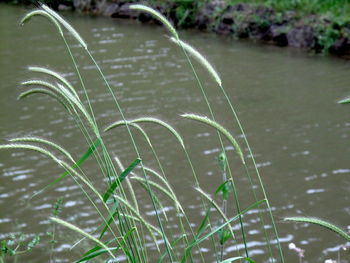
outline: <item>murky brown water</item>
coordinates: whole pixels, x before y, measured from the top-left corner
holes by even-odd
[[[287,262],[297,262],[297,258],[288,248],[288,243],[293,242],[306,250],[305,262],[323,262],[328,258],[336,258],[338,249],[344,242],[334,234],[316,227],[282,222],[283,217],[298,215],[320,217],[331,221],[344,228],[350,225],[350,168],[349,164],[350,148],[350,106],[340,106],[335,102],[350,93],[350,61],[323,56],[314,56],[295,50],[239,42],[209,34],[187,31],[180,34],[207,56],[221,74],[225,86],[237,109],[256,157],[277,222]],[[128,119],[145,115],[160,117],[175,126],[185,138],[203,189],[212,194],[220,183],[219,171],[216,159],[219,147],[216,134],[205,127],[182,120],[178,114],[189,112],[208,114],[199,91],[181,52],[164,38],[165,30],[160,27],[141,25],[132,21],[113,20],[106,18],[94,18],[68,14],[67,18],[85,38],[115,91]],[[57,103],[43,96],[35,96],[16,102],[17,95],[25,89],[18,84],[32,76],[25,70],[28,65],[46,66],[65,74],[73,83],[77,83],[74,70],[60,38],[51,25],[38,18],[22,28],[17,26],[26,9],[0,5],[0,89],[0,140],[22,135],[32,135],[50,138],[66,148],[77,158],[85,149],[84,141],[74,123]],[[30,200],[31,195],[48,184],[63,171],[44,156],[26,151],[0,151],[0,239],[6,239],[10,232],[45,233],[50,227],[47,219],[57,198],[64,197],[61,217],[88,230],[95,229],[97,216],[71,179],[64,180],[55,188]],[[194,185],[189,168],[176,141],[159,127],[146,126],[163,161],[169,180],[186,208],[194,211],[198,204],[198,195],[192,190]],[[77,45],[72,50],[79,59],[99,124],[103,127],[119,118],[112,100],[92,64]],[[205,72],[199,68],[199,74],[204,80],[219,121],[238,134],[238,130],[229,113],[223,97]],[[116,131],[105,135],[110,150],[126,164],[135,159],[126,131]],[[58,241],[54,257],[56,262],[72,262],[87,246],[70,251],[68,247],[79,238],[74,235],[68,235],[65,229],[59,227]],[[265,262],[264,242],[256,220],[248,218],[248,244],[256,262]],[[27,256],[20,258],[19,262],[49,262],[50,251],[41,246]],[[233,169],[240,189],[243,207],[251,202],[244,177],[240,177],[240,170]],[[156,166],[146,146],[141,151],[144,162]],[[144,209],[152,221],[150,204],[143,197]],[[93,165],[85,164],[91,176],[99,170]],[[191,222],[199,223],[199,215],[195,211],[190,217]],[[235,246],[228,246],[226,256],[234,256]],[[342,262],[347,262],[350,253],[342,252]],[[144,197],[142,189],[137,188],[137,196]],[[210,263],[212,251],[204,252]],[[175,221],[171,218],[167,227],[172,228]],[[93,179],[96,184],[101,179],[96,175]],[[141,137],[137,137],[141,145],[145,145]]]

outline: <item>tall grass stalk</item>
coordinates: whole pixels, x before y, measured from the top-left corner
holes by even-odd
[[[121,116],[124,122],[126,122],[126,127],[129,135],[132,142],[133,147],[138,158],[141,158],[141,156],[137,145],[130,129],[130,128],[127,123],[124,114],[120,105],[113,91],[110,86],[101,69],[94,58],[91,53],[87,48],[86,50],[91,59],[94,63],[95,64],[97,69],[106,85],[108,89],[108,90],[112,96],[114,101]],[[147,179],[147,175],[145,170],[144,169],[143,163],[141,163],[142,172],[144,177],[146,181],[147,187],[149,191],[149,194],[157,219],[159,225],[161,230],[161,235],[164,241],[167,252],[170,262],[173,262],[173,258],[170,245],[166,236],[162,222],[158,213],[155,203],[153,192]]]
[[[284,262],[283,251],[282,253],[281,245],[279,241],[279,237],[274,218],[273,217],[271,207],[268,200],[264,186],[262,182],[260,174],[257,167],[255,159],[240,121],[232,104],[222,84],[221,80],[219,76],[209,62],[195,49],[186,43],[181,40],[178,35],[173,34],[173,36],[169,39],[180,46],[193,72],[199,87],[201,91],[209,110],[212,119],[215,121],[215,116],[214,114],[203,86],[189,57],[188,54],[192,55],[204,66],[217,82],[220,89],[224,95],[227,102],[243,136],[245,142],[248,149],[249,155],[251,156],[254,168],[264,197],[268,201],[266,203],[277,241],[277,244],[282,263]],[[260,217],[262,224],[263,231],[265,234],[265,239],[267,240],[268,248],[270,255],[270,261],[273,258],[270,244],[266,231],[264,227],[264,222],[260,210],[259,212]],[[158,12],[154,10],[150,12],[148,7],[142,7],[138,6],[136,9],[149,13],[154,16],[162,22],[163,22],[163,19],[158,18],[162,15],[157,14]],[[253,183],[247,166],[244,164],[247,176],[251,184],[251,189],[253,193],[254,197],[256,201],[258,200],[255,192]],[[218,132],[218,136],[224,153],[225,151],[222,140]],[[233,181],[232,174],[229,165],[228,166],[229,175]],[[172,34],[172,30],[167,24],[163,23],[169,30]],[[243,239],[245,235],[243,230]],[[247,251],[246,247],[245,245],[246,253]]]
[[[200,186],[195,171],[181,135],[169,124],[157,118],[149,117],[142,117],[136,119],[124,121],[118,121],[111,124],[105,128],[105,131],[118,127],[127,123],[131,126],[137,127],[145,137],[149,144],[161,170],[165,179],[167,180],[162,166],[157,155],[154,150],[150,143],[149,139],[146,133],[142,130],[143,129],[136,124],[138,123],[147,123],[159,125],[168,130],[177,140],[181,146],[184,151],[187,160],[190,165],[191,169],[193,175],[197,186]],[[185,231],[181,217],[183,217],[179,214],[180,226],[183,233],[185,233]],[[188,225],[190,226],[190,222],[189,222],[185,212],[182,209],[182,214],[187,222]],[[184,239],[188,246],[188,240],[186,235]],[[190,228],[191,233],[194,237],[194,233],[191,227]],[[145,170],[154,173],[154,172],[144,167]],[[200,255],[204,263],[204,259],[201,252]]]
[[[272,210],[269,203],[264,186],[262,182],[260,174],[256,164],[256,162],[250,146],[245,133],[242,126],[237,114],[223,86],[220,78],[214,69],[208,61],[195,49],[186,43],[177,38],[177,39],[173,37],[169,39],[173,42],[178,44],[182,49],[193,71],[206,102],[213,120],[215,121],[215,118],[206,94],[195,70],[188,56],[187,52],[195,57],[207,70],[213,77],[216,81],[226,100],[243,136],[245,142],[248,149],[249,155],[251,156],[254,168],[262,191],[265,199],[267,200],[267,205],[275,234],[280,255],[282,262],[284,262],[283,254],[280,243],[278,239],[279,236],[277,230],[274,219],[272,215]],[[251,184],[252,190],[256,202],[258,200],[255,192],[251,177],[249,173],[248,168],[244,162],[247,175]],[[265,234],[265,239],[268,239],[265,228],[263,227],[263,230]],[[261,215],[262,226],[264,227],[264,222]],[[270,245],[269,246],[270,253],[272,261],[272,255]],[[220,141],[222,145],[222,141],[219,134]],[[222,146],[224,151],[223,144]],[[228,168],[230,170],[229,165]]]
[[[186,58],[196,79],[199,88],[202,94],[206,104],[209,110],[211,118],[215,121],[215,117],[210,104],[207,96],[205,92],[202,84],[192,63],[185,49],[185,46],[183,46],[178,34],[174,28],[162,14],[151,8],[143,5],[131,5],[129,8],[148,13],[157,19],[165,25],[165,26],[173,36],[177,43],[179,43]],[[221,82],[219,76],[214,69],[206,59],[202,56],[201,56],[199,52],[194,52],[194,56],[202,63],[212,70],[209,71],[220,84]],[[199,187],[199,183],[191,161],[186,148],[184,148],[185,150],[186,157],[188,161],[190,166],[196,182],[196,186]],[[241,218],[240,219],[242,233],[244,241],[245,251],[248,258],[248,251],[246,246],[244,228]],[[221,147],[225,153],[225,149],[221,136],[219,132],[217,132]],[[232,175],[229,167],[228,166],[229,174],[233,180]],[[205,206],[204,199],[202,199],[203,208]],[[237,207],[237,211],[239,214],[239,207]],[[235,203],[239,202],[237,199]],[[190,49],[193,51],[195,49]]]
[[[132,120],[127,122],[130,127],[135,127],[143,135],[151,149],[152,153],[155,158],[162,175],[159,174],[154,170],[144,166],[144,168],[148,175],[152,174],[161,180],[165,186],[169,189],[170,193],[169,197],[175,202],[175,206],[177,213],[177,218],[179,219],[180,227],[182,233],[186,233],[186,231],[182,219],[183,216],[189,226],[191,225],[184,210],[181,205],[177,198],[175,193],[169,183],[159,158],[153,146],[149,137],[142,127],[136,123],[141,122],[152,122],[160,125],[168,129],[178,140],[183,147],[184,145],[183,140],[179,134],[168,124],[158,119],[154,118],[146,117],[148,118],[141,118]],[[105,128],[105,131],[121,126],[126,126],[126,121],[118,121],[111,124]],[[187,235],[184,235],[184,241],[188,246],[188,240]],[[124,167],[123,166],[117,157],[117,162],[120,167]],[[191,227],[190,228],[191,233],[194,237],[194,233]],[[138,178],[137,179],[145,182],[144,178]],[[161,188],[159,188],[159,185],[154,185],[159,189],[164,190]],[[168,194],[167,190],[162,192]],[[204,263],[204,259],[201,254],[201,256]]]
[[[215,121],[215,116],[212,109],[205,91],[202,84],[190,59],[188,55],[189,54],[193,55],[208,71],[211,74],[218,84],[226,99],[243,135],[246,144],[249,151],[250,156],[252,156],[253,164],[255,168],[260,185],[265,199],[267,199],[266,193],[264,187],[262,183],[261,178],[250,147],[248,142],[244,131],[241,125],[238,117],[233,107],[231,102],[226,93],[222,85],[221,79],[209,62],[195,49],[186,43],[181,40],[178,35],[173,34],[172,41],[180,46],[193,72],[199,87],[207,105],[212,119]],[[283,263],[284,260],[283,255],[280,244],[278,238],[277,228],[276,228],[269,203],[267,205],[270,215],[274,230],[277,240],[280,256]],[[158,14],[158,12],[154,10],[150,11],[148,7],[143,7],[138,5],[136,9],[149,13],[157,18],[163,23],[162,15]],[[256,195],[252,181],[247,166],[244,164],[246,168],[247,175],[249,179],[255,200],[257,201]],[[240,219],[244,243],[246,244],[245,237],[244,229],[242,221]],[[219,132],[218,135],[222,150],[225,152],[225,149]],[[229,164],[228,166],[229,175],[233,181],[231,170]],[[269,247],[270,258],[272,259],[270,244],[271,243],[267,242]],[[265,239],[268,240],[265,228],[263,226],[263,230],[265,234]],[[169,27],[166,23],[165,25],[169,30],[172,34],[172,28],[169,29]],[[248,256],[247,249],[246,245],[245,245],[246,255]],[[262,216],[260,216],[262,223],[263,224]],[[235,202],[239,204],[238,199]],[[239,212],[239,208],[237,207],[237,208]]]
[[[86,88],[77,63],[73,55],[59,24],[62,24],[72,35],[81,45],[84,49],[88,51],[89,56],[93,59],[94,63],[97,65],[91,54],[87,49],[87,46],[80,36],[65,20],[52,10],[47,7],[48,6],[43,5],[42,8],[46,11],[45,16],[49,18],[52,21],[56,21],[55,24],[58,29],[63,40],[74,65],[77,74],[85,95],[92,117],[92,121],[93,122],[89,121],[97,138],[100,138],[99,130],[98,130],[94,114]],[[102,145],[102,149],[105,167],[106,175],[111,183],[111,176],[116,178],[117,175],[108,152],[102,140],[101,139]],[[27,16],[22,20],[22,24],[31,17],[32,16]],[[88,135],[88,140],[92,143],[92,139]],[[123,188],[119,188],[124,196]],[[98,66],[97,67],[102,74]],[[109,173],[112,172],[112,174]]]
[[[87,47],[87,46],[78,33],[62,18],[52,10],[47,7],[48,6],[43,5],[42,8],[55,18],[72,34],[83,47],[95,65],[102,78],[111,94],[119,112],[123,120],[125,121],[124,113],[123,112],[115,95],[100,68],[96,61]],[[162,234],[166,249],[167,249],[169,258],[171,262],[173,262],[168,242],[165,235],[163,226],[158,214],[155,204],[154,197],[150,188],[150,185],[147,183],[147,186],[149,190],[150,197],[155,211],[158,223],[161,229]],[[126,126],[129,134],[135,151],[138,158],[141,158],[138,148],[136,144],[133,136],[127,124]],[[77,65],[71,52],[69,48],[68,49],[71,56],[75,66],[81,82],[86,94],[88,102],[89,101],[88,96],[86,92],[85,86],[78,69]],[[143,164],[141,163],[142,170],[145,178],[147,182],[147,176],[143,168]],[[90,103],[89,106],[93,115],[93,113]],[[107,158],[109,157],[107,154]]]
[[[228,189],[226,192],[227,187],[227,183],[231,183],[231,181],[227,181],[227,176],[226,172],[227,166],[227,160],[226,156],[224,152],[221,152],[218,157],[218,164],[220,169],[222,173],[223,184],[223,188],[221,192],[222,196],[222,210],[225,216],[227,216],[227,195]],[[223,239],[224,236],[222,236],[220,244],[221,245],[220,252],[220,261],[222,261],[224,256],[224,251],[225,243]],[[218,191],[217,189],[216,193]],[[224,223],[224,221],[221,222]]]
[[[210,112],[210,115],[215,123],[215,116],[203,87],[202,83],[199,78],[193,65],[187,53],[192,54],[208,71],[214,78],[217,82],[227,101],[234,116],[234,117],[238,124],[248,149],[249,153],[252,158],[254,167],[257,173],[259,179],[260,185],[264,194],[264,198],[267,200],[265,192],[255,160],[248,142],[244,131],[240,123],[239,119],[225,90],[222,85],[221,80],[215,72],[216,72],[209,62],[196,50],[189,45],[185,43],[179,39],[175,40],[171,37],[172,42],[179,44],[182,49],[185,56],[188,61],[197,81],[199,87],[201,91]],[[249,172],[248,168],[243,158],[243,163],[245,167],[247,176],[250,182],[254,197],[256,202],[258,200],[255,192],[253,183],[251,178]],[[261,220],[265,238],[267,242],[270,255],[270,260],[272,260],[272,254],[266,231],[264,227],[264,221],[259,210],[260,221]],[[225,155],[225,150],[222,139],[218,130],[218,135],[222,150]],[[278,239],[277,229],[276,229],[273,217],[271,217],[273,226],[275,230],[277,241],[280,249],[280,245]],[[234,183],[229,163],[227,163],[227,166],[232,183]],[[242,230],[244,245],[245,243],[245,235],[242,220],[240,220]],[[237,209],[239,212],[239,204],[236,197]],[[283,256],[281,248],[280,250],[281,258],[283,263]],[[267,205],[271,215],[271,209],[268,202]],[[248,257],[247,251],[247,247],[245,246],[246,254]]]

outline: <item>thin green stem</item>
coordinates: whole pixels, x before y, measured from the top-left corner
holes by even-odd
[[[147,181],[146,181],[149,192],[150,198],[152,202],[153,207],[155,211],[158,223],[162,233],[162,235],[165,245],[170,262],[173,262],[172,254],[170,250],[170,243],[169,245],[165,234],[163,225],[161,221],[156,207],[154,198],[152,192],[152,191],[148,183],[147,175],[144,168],[143,163],[142,161],[141,163],[141,167],[144,177]],[[122,118],[126,123],[126,119],[118,101],[115,95],[108,82],[96,61],[89,50],[85,49],[95,65],[97,69],[104,81],[107,86],[108,89],[111,94],[119,112]],[[127,129],[135,151],[138,158],[142,159],[141,158],[139,151],[133,136],[130,129],[129,125],[126,124]]]

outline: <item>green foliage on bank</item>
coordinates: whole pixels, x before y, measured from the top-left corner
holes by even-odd
[[[62,1],[56,0],[39,0],[41,1],[35,0],[0,0],[0,4],[2,2],[13,4],[33,5],[37,6],[41,3],[45,4],[52,7],[57,8],[59,4],[63,4],[67,6],[72,6],[74,5],[73,0],[66,0]]]
[[[282,12],[294,10],[300,13],[300,15],[316,14],[329,15],[333,17],[349,17],[350,13],[350,1],[346,0],[224,0],[228,4],[234,4],[243,3],[255,5],[262,5],[273,8],[277,11]],[[162,5],[166,4],[173,5],[177,7],[175,11],[179,16],[179,18],[187,14],[185,13],[195,12],[198,7],[211,1],[207,0],[149,0],[145,1],[150,5]],[[60,3],[69,4],[73,5],[73,0],[67,0],[63,1],[55,0],[43,0],[39,1],[35,0],[0,0],[0,2],[4,2],[18,4],[29,4],[38,5],[38,2],[47,4],[48,5],[56,5]],[[133,0],[127,1],[116,1],[108,0],[108,2],[131,2],[135,3],[140,2],[146,2]]]
[[[330,15],[334,17],[338,17],[349,16],[350,12],[350,2],[347,0],[266,0],[268,1],[260,0],[228,0],[229,3],[236,3],[243,2],[253,4],[262,4],[274,8],[275,10],[283,12],[293,10],[298,12],[302,15],[315,14]]]

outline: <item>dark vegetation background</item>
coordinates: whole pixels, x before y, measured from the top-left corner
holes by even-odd
[[[207,30],[239,38],[249,38],[257,41],[261,41],[280,46],[288,46],[307,49],[316,52],[331,53],[350,58],[350,0],[235,0],[154,0],[143,1],[127,0],[67,0],[63,1],[51,0],[43,0],[42,2],[59,11],[75,10],[86,14],[110,16],[114,18],[137,19],[143,22],[156,22],[149,16],[133,12],[127,8],[132,3],[141,3],[149,5],[160,11],[179,28],[197,28],[201,30]],[[17,4],[38,5],[38,1],[30,0],[6,0],[1,2],[5,2]]]

